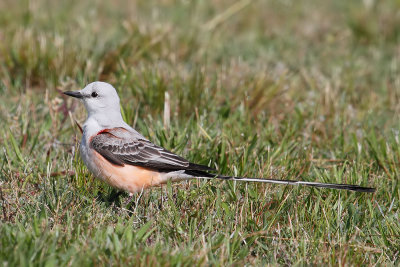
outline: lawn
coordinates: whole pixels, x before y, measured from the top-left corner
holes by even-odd
[[[0,266],[86,266],[91,265],[178,266],[305,265],[400,265],[400,199],[400,2],[396,0],[378,1],[315,0],[253,1],[249,0],[179,1],[95,1],[5,0],[0,2]],[[86,114],[82,104],[59,93],[68,90],[78,90],[96,79],[112,83],[120,93],[123,115],[127,122],[152,141],[194,162],[211,166],[228,175],[356,184],[378,188],[374,194],[267,184],[197,180],[166,185],[143,191],[128,202],[128,196],[95,179],[81,162],[78,150],[81,134],[76,123],[83,124]]]

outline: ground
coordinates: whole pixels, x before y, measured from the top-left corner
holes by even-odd
[[[42,265],[51,266],[120,265],[276,265],[309,264],[350,265],[398,265],[400,246],[399,190],[400,156],[399,134],[400,87],[400,2],[395,0],[379,1],[312,0],[256,1],[247,0],[181,1],[85,1],[8,0],[0,2],[0,138],[1,147],[0,200],[0,266]],[[152,141],[197,163],[211,166],[228,175],[357,184],[378,188],[374,194],[264,184],[200,180],[165,185],[135,195],[133,200],[92,177],[80,160],[78,146],[81,135],[75,122],[82,124],[86,115],[80,102],[61,95],[60,91],[80,89],[94,80],[108,81],[118,89],[125,120]]]

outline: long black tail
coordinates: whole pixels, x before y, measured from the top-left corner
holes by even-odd
[[[367,192],[372,193],[376,191],[376,188],[364,187],[358,185],[340,184],[334,184],[314,182],[301,181],[287,180],[269,179],[261,178],[236,177],[211,174],[203,171],[185,171],[186,174],[192,175],[196,178],[203,179],[212,179],[214,178],[226,180],[254,182],[271,183],[275,184],[292,185],[301,185],[313,187],[328,188],[332,189],[347,190],[355,191],[360,192]]]

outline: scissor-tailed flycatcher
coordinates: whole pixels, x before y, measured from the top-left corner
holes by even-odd
[[[161,184],[169,180],[176,181],[197,178],[209,179],[214,178],[229,180],[296,185],[301,185],[366,192],[374,192],[375,188],[363,187],[357,185],[339,184],[330,184],[314,182],[237,177],[214,174],[215,170],[209,167],[193,163],[167,150],[152,143],[125,122],[121,115],[118,95],[114,87],[107,83],[101,82],[93,82],[80,91],[73,92],[69,91],[64,94],[81,99],[88,113],[88,117],[83,126],[83,134],[80,147],[81,156],[86,166],[95,176],[104,180],[112,186],[129,192],[133,194],[145,188]]]

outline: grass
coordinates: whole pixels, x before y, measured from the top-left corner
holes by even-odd
[[[1,160],[0,189],[0,264],[4,266],[107,265],[291,265],[398,265],[400,247],[399,190],[400,154],[399,134],[400,88],[400,30],[399,1],[224,1],[129,1],[119,0],[117,4],[92,0],[60,2],[40,0],[0,2],[0,122]],[[86,115],[81,104],[63,96],[59,91],[79,89],[95,79],[113,83],[122,98],[121,105],[126,121],[151,140],[197,163],[213,166],[222,173],[246,176],[357,184],[377,187],[376,193],[372,194],[248,183],[212,181],[193,181],[166,185],[137,194],[131,203],[125,204],[127,197],[92,177],[80,160],[78,152],[80,133],[73,120],[83,123]]]

